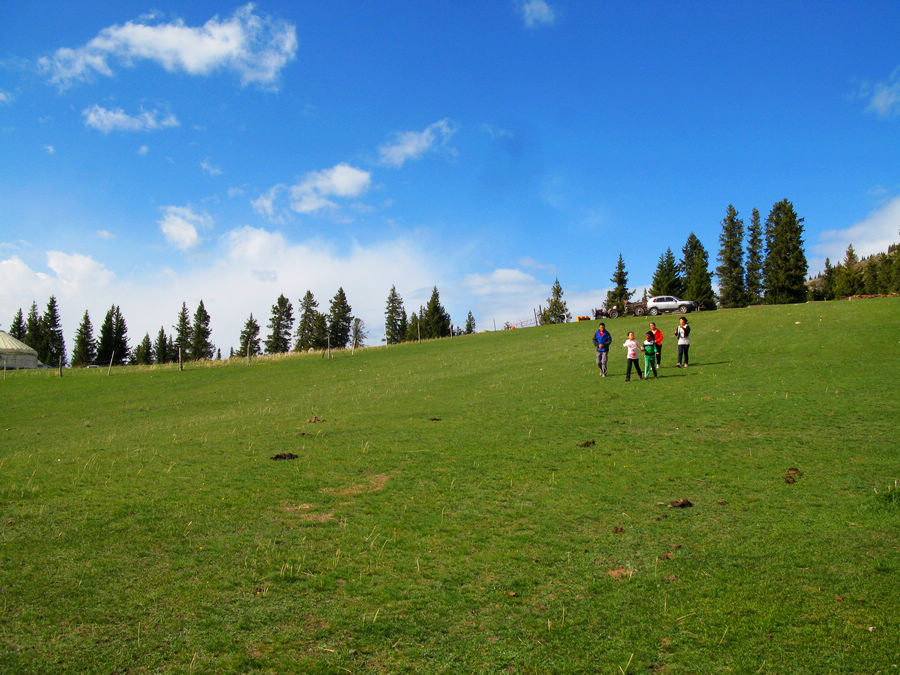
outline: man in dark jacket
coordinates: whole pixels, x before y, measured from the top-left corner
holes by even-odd
[[[606,331],[604,323],[600,323],[598,329],[594,334],[593,341],[597,351],[596,361],[602,377],[606,377],[607,373],[607,364],[609,349],[612,339],[610,334]]]

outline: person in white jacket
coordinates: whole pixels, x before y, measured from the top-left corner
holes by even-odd
[[[678,347],[678,362],[677,367],[688,367],[689,362],[690,332],[690,327],[685,317],[680,317],[678,326],[675,335],[677,339]]]

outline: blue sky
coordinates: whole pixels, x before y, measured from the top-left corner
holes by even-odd
[[[112,302],[122,306],[132,344],[173,324],[183,301],[193,310],[202,298],[212,317],[213,341],[227,354],[250,312],[264,325],[280,292],[295,303],[310,288],[324,310],[340,285],[376,344],[383,332],[385,298],[394,283],[410,310],[426,302],[434,285],[457,325],[471,309],[480,329],[529,319],[557,276],[576,315],[602,303],[619,253],[624,256],[632,287],[647,285],[666,246],[678,253],[692,231],[716,259],[721,222],[730,203],[746,221],[755,206],[764,218],[774,203],[787,197],[803,219],[811,274],[821,269],[825,256],[840,260],[849,241],[862,255],[886,249],[900,228],[900,2],[619,3],[552,0],[219,3],[10,1],[0,4],[0,327],[7,328],[16,310],[58,296],[68,345],[86,308],[97,327]]]

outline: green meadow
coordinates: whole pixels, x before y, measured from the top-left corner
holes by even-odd
[[[900,298],[735,309],[691,315],[691,368],[675,369],[675,315],[657,317],[665,338],[660,379],[624,382],[626,331],[646,331],[647,319],[607,320],[614,339],[608,379],[598,377],[591,340],[596,321],[514,330],[336,354],[330,361],[317,354],[184,367],[149,367],[5,373],[0,394],[0,672],[494,672],[900,672],[900,440]]]

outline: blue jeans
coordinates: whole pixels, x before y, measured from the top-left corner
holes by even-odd
[[[690,344],[678,344],[678,363],[680,366],[683,362],[686,366],[689,361],[689,356],[688,356]]]

